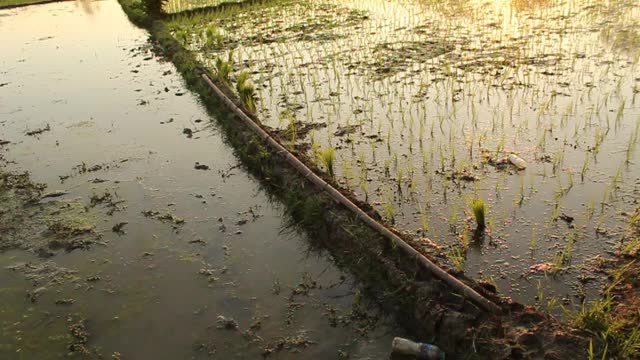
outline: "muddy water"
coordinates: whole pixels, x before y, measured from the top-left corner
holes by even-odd
[[[71,338],[68,327],[84,319],[89,335],[88,347],[92,353],[129,359],[259,358],[265,348],[283,343],[283,349],[270,357],[324,359],[345,356],[356,359],[386,358],[391,337],[400,333],[394,324],[382,316],[349,275],[336,268],[328,255],[310,249],[308,236],[288,230],[281,206],[270,201],[256,180],[244,171],[205,110],[188,91],[172,65],[150,52],[146,33],[130,25],[115,0],[95,2],[54,4],[0,12],[0,84],[0,139],[12,141],[2,149],[12,171],[29,171],[34,181],[47,183],[48,189],[67,192],[60,201],[77,200],[90,207],[90,197],[110,192],[115,206],[100,204],[90,209],[96,213],[102,244],[43,260],[25,251],[13,250],[0,255],[0,359],[52,359],[65,357]],[[26,262],[39,266],[44,264],[69,271],[61,281],[39,282],[7,267]],[[218,316],[237,320],[239,329],[219,329]],[[174,216],[170,223],[143,214],[146,210]],[[24,295],[42,286],[34,303]],[[127,221],[120,235],[112,231],[112,226]],[[208,170],[195,170],[195,163],[207,165]],[[37,129],[47,129],[33,137],[26,134]]]

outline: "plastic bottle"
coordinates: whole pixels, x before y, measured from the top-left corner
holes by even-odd
[[[510,162],[520,170],[525,169],[526,169],[527,165],[526,161],[518,156],[514,154],[510,154],[508,157],[509,162]]]
[[[414,356],[418,359],[425,360],[445,360],[445,353],[438,348],[437,346],[425,343],[417,343],[410,340],[398,337],[395,337],[392,342],[392,351],[397,354],[410,355]]]

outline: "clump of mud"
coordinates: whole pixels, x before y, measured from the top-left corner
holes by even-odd
[[[69,324],[68,329],[71,336],[71,339],[68,345],[68,349],[71,354],[77,354],[86,359],[94,358],[93,353],[91,349],[87,347],[87,342],[88,344],[90,334],[87,330],[86,325],[86,320],[82,319],[75,321],[70,316],[67,320]]]
[[[267,357],[283,350],[292,352],[296,352],[300,350],[308,347],[314,344],[314,342],[308,339],[305,332],[301,332],[298,334],[293,336],[283,337],[271,342],[264,348],[262,353],[263,357]]]
[[[62,250],[71,251],[77,249],[86,249],[98,240],[99,236],[95,230],[94,220],[84,205],[73,201],[43,201],[46,196],[42,194],[47,186],[32,182],[28,174],[14,174],[6,172],[0,169],[0,252],[12,249],[22,249],[32,251],[44,258],[55,255],[56,251]]]

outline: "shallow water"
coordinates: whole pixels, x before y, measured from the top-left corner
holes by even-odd
[[[187,89],[172,65],[153,55],[145,32],[130,25],[116,1],[61,3],[0,12],[0,84],[0,138],[13,142],[2,149],[13,171],[29,171],[34,181],[47,183],[49,189],[69,192],[61,200],[76,200],[89,205],[91,195],[108,193],[121,202],[111,216],[100,204],[98,226],[104,245],[57,255],[48,261],[75,272],[67,281],[48,284],[34,304],[24,294],[39,286],[20,273],[5,268],[23,262],[41,263],[45,261],[18,249],[0,254],[0,359],[54,359],[66,357],[70,324],[85,318],[91,350],[108,358],[119,353],[126,359],[258,358],[266,346],[286,337],[309,340],[311,344],[274,353],[271,358],[327,359],[349,354],[352,359],[386,358],[392,337],[403,333],[391,320],[385,318],[359,288],[356,282],[333,264],[329,255],[313,250],[308,236],[288,230],[281,206],[271,201],[254,178],[245,172],[199,102]],[[160,222],[141,213],[149,210],[166,212],[185,220],[183,225]],[[217,317],[222,315],[237,320],[240,330],[217,329]],[[110,231],[113,225],[125,221],[124,235]],[[48,126],[50,130],[33,137],[25,134]],[[193,169],[196,162],[210,166],[208,171]],[[74,299],[72,305],[56,305],[61,299]],[[194,131],[191,139],[184,132],[185,128]]]
[[[202,60],[215,70],[215,58],[233,51],[236,74],[245,69],[257,86],[258,114],[264,123],[286,132],[284,137],[299,145],[305,142],[308,155],[323,167],[318,151],[329,147],[336,149],[335,171],[340,182],[372,205],[400,230],[429,239],[442,247],[440,261],[455,265],[473,277],[493,282],[503,294],[528,303],[535,303],[541,289],[547,299],[554,297],[567,306],[577,305],[585,298],[597,297],[603,278],[595,269],[619,245],[625,231],[626,215],[636,207],[640,186],[639,158],[640,108],[639,34],[640,2],[631,0],[467,1],[374,0],[362,1],[287,1],[282,0],[176,19],[170,23],[178,40],[201,54]],[[470,201],[479,196],[488,204],[488,231],[474,240]],[[528,163],[527,170],[517,171],[513,166],[495,167],[488,160],[501,160],[513,151]],[[304,136],[296,136],[297,130],[308,124],[324,124]],[[463,180],[462,175],[474,176],[475,181]],[[548,271],[535,271],[535,265]]]

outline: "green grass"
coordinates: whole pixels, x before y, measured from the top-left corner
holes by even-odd
[[[638,316],[637,312],[633,315],[622,316],[616,309],[612,294],[607,292],[604,299],[595,301],[588,305],[584,304],[580,309],[571,315],[570,324],[578,328],[589,331],[599,337],[605,343],[605,347],[599,350],[599,355],[606,359],[607,354],[615,354],[621,359],[635,359],[640,353],[640,330],[637,326]],[[589,349],[589,353],[595,353],[593,349]]]
[[[622,250],[622,255],[628,257],[615,265],[609,273],[612,280],[610,284],[605,290],[602,299],[594,301],[589,304],[583,304],[580,309],[570,314],[570,324],[578,328],[589,331],[601,339],[605,346],[595,351],[592,344],[588,350],[589,358],[604,358],[637,359],[640,353],[640,329],[638,325],[640,321],[640,292],[638,288],[638,279],[640,275],[640,268],[637,257],[637,253],[626,253]],[[637,243],[640,236],[640,208],[629,220],[633,242]]]

